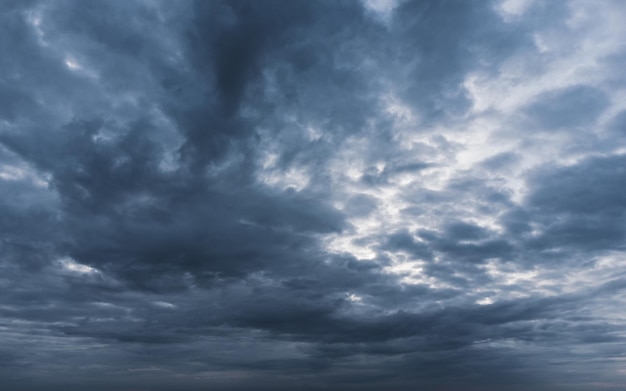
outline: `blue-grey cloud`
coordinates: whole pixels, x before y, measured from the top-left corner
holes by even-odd
[[[0,5],[0,337],[0,380],[9,390],[76,390],[275,389],[574,390],[618,389],[624,382],[623,305],[626,195],[623,87],[623,4],[616,1],[547,3],[536,1],[266,1],[108,2],[91,1],[9,1]]]

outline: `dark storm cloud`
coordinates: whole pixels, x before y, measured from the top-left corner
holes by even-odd
[[[289,193],[279,194],[266,191],[254,184],[249,176],[239,177],[248,169],[246,160],[234,162],[232,168],[215,180],[196,177],[197,173],[187,173],[184,168],[165,174],[159,167],[163,154],[157,122],[141,118],[121,124],[98,118],[72,121],[50,132],[43,129],[2,135],[6,146],[43,169],[52,173],[51,185],[59,193],[71,239],[69,253],[93,265],[120,257],[128,259],[125,268],[149,274],[152,269],[140,266],[145,260],[159,268],[159,260],[176,258],[187,267],[212,257],[239,271],[245,270],[236,260],[255,263],[254,259],[284,257],[266,252],[266,246],[297,247],[306,240],[295,235],[290,239],[290,231],[319,232],[341,229],[341,216],[313,198]],[[216,49],[218,54],[194,51],[191,64],[196,72],[171,76],[183,83],[198,76],[201,85],[185,87],[209,91],[215,85],[219,97],[199,96],[199,100],[185,99],[184,91],[173,91],[182,103],[169,103],[173,96],[166,96],[165,112],[174,111],[174,117],[185,138],[180,151],[183,158],[195,150],[201,155],[192,158],[191,167],[196,167],[196,159],[205,163],[228,159],[224,154],[231,156],[248,150],[247,145],[236,145],[251,135],[251,127],[247,120],[235,115],[243,97],[243,90],[259,78],[259,70],[254,70],[255,58],[271,52],[272,34],[288,34],[300,17],[311,19],[311,11],[300,7],[279,10],[294,24],[278,28],[272,13],[262,13],[259,6],[250,3],[210,5],[235,20],[229,22],[219,11],[196,9],[194,15],[206,16],[227,26],[215,27],[211,20],[193,19],[189,30],[182,33],[194,48],[207,47]],[[125,55],[138,50],[149,51],[151,42],[139,38],[134,25],[122,32],[111,20],[123,10],[113,9],[110,18],[98,18],[98,14],[107,12],[109,5],[95,2],[73,8],[64,18],[64,34],[81,33],[100,43],[113,55]],[[144,54],[150,67],[155,54]],[[157,248],[145,247],[146,242],[161,243]],[[208,266],[207,271],[220,272],[223,268]],[[168,81],[164,93],[172,91]],[[155,16],[143,9],[148,18]],[[147,200],[133,200],[144,196]]]
[[[612,89],[589,82],[552,88],[521,104],[510,126],[534,126],[527,133],[573,137],[565,153],[590,153],[579,159],[523,166],[532,155],[533,139],[517,143],[522,150],[491,150],[471,165],[461,156],[474,141],[459,136],[490,123],[471,124],[480,114],[465,82],[474,71],[497,78],[517,55],[536,55],[538,27],[568,28],[569,6],[529,5],[526,18],[502,16],[499,2],[402,1],[382,17],[368,4],[355,1],[30,2],[0,4],[0,269],[0,379],[12,389],[170,390],[175,389],[399,389],[512,390],[521,382],[536,389],[562,390],[563,374],[594,356],[609,362],[623,360],[623,338],[611,302],[623,292],[624,273],[596,265],[613,265],[624,244],[624,156],[606,140],[621,133],[622,117]],[[617,371],[594,361],[576,379],[593,390],[594,370],[611,382],[620,380]],[[525,195],[519,198],[507,180],[522,182]],[[588,268],[595,282],[579,276]],[[577,277],[590,285],[576,290]],[[577,141],[574,132],[589,132]]]

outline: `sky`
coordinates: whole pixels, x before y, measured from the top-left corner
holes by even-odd
[[[619,0],[362,0],[340,1],[0,0],[0,382],[6,391],[341,390],[498,391],[625,390],[626,382],[626,2]]]

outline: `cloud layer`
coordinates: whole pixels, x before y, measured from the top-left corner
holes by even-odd
[[[623,75],[626,5],[619,1],[308,1],[109,1],[4,2],[0,7],[0,337],[0,380],[12,390],[268,390],[300,388],[306,390],[592,390],[621,389],[626,382],[626,324],[623,308],[626,303],[626,80]]]

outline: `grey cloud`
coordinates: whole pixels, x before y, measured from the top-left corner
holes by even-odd
[[[357,194],[347,200],[347,205],[344,209],[345,213],[351,216],[365,216],[371,213],[375,209],[378,204],[377,197],[369,196],[365,194]]]
[[[416,241],[414,237],[409,232],[398,232],[389,236],[386,243],[383,248],[389,250],[396,250],[405,251],[417,258],[426,259],[432,259],[432,255],[431,251],[427,245],[421,242]]]
[[[461,222],[452,222],[446,225],[446,234],[458,240],[476,240],[485,238],[489,235],[488,230],[478,226],[469,223]]]
[[[490,170],[498,170],[505,169],[509,168],[520,160],[520,156],[517,154],[509,152],[505,152],[489,158],[481,162],[480,165]]]
[[[446,117],[465,113],[472,105],[460,85],[468,71],[478,68],[479,64],[496,64],[516,51],[531,46],[531,38],[526,26],[503,23],[495,14],[492,3],[462,3],[426,1],[406,1],[395,12],[395,31],[399,36],[400,57],[404,60],[402,64],[409,64],[401,74],[409,81],[401,83],[408,98],[417,109],[421,111],[427,120],[437,121],[446,120]]]
[[[618,263],[624,244],[624,156],[619,153],[622,121],[615,88],[587,81],[510,100],[513,113],[477,109],[466,80],[476,72],[486,78],[517,80],[508,74],[521,56],[540,56],[547,65],[572,50],[543,55],[536,43],[548,31],[572,31],[573,4],[537,4],[506,18],[496,2],[401,1],[383,24],[359,1],[335,1],[43,2],[4,2],[0,7],[0,286],[0,380],[13,390],[98,390],[305,389],[566,390],[570,371],[585,390],[597,389],[595,379],[618,383],[624,375],[608,364],[623,358],[622,321],[613,316],[625,279]],[[564,138],[545,152],[520,129],[528,124]],[[586,40],[594,29],[576,31]],[[478,129],[491,137],[474,138]]]
[[[616,155],[611,157],[591,158],[572,166],[538,172],[533,179],[535,186],[533,193],[528,198],[529,205],[539,211],[537,221],[544,229],[541,236],[536,239],[537,246],[563,246],[602,250],[621,248],[624,237],[624,226],[622,219],[626,202],[623,189],[624,177],[624,155]]]
[[[577,86],[575,87],[569,87],[563,90],[551,91],[540,97],[526,110],[528,116],[537,122],[539,126],[549,129],[574,128],[580,126],[587,126],[591,125],[609,104],[607,96],[603,91],[596,88],[585,86]]]

